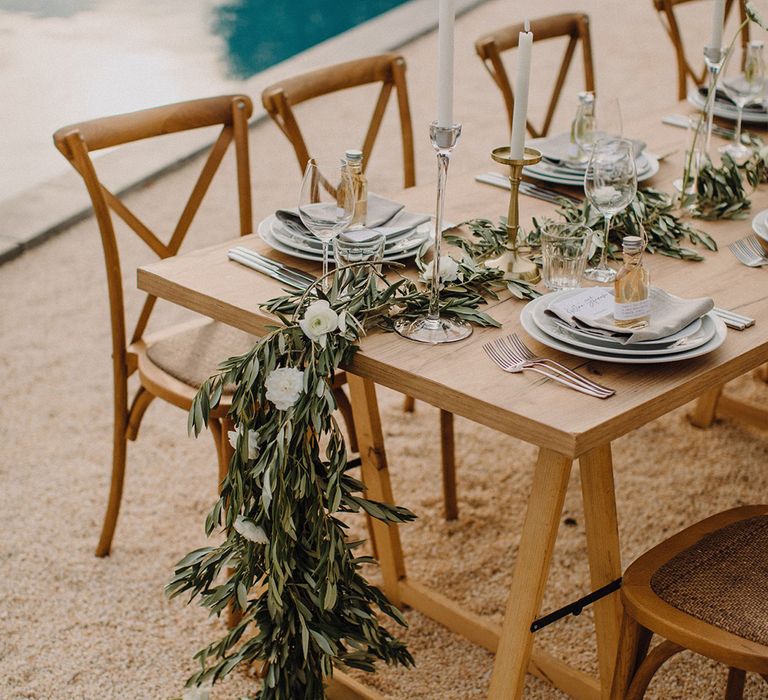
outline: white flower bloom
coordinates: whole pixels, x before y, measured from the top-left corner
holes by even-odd
[[[268,538],[263,528],[255,524],[252,520],[244,518],[242,515],[238,515],[233,526],[236,531],[243,537],[248,540],[257,544],[268,544]]]
[[[768,145],[764,146],[762,146],[759,151],[759,156],[762,160],[764,163],[768,164]]]
[[[330,306],[328,301],[324,300],[317,300],[310,305],[305,311],[304,318],[298,322],[303,332],[314,342],[319,342],[324,348],[326,339],[326,334],[335,330],[338,326],[339,319],[338,315]]]
[[[207,686],[195,686],[185,689],[182,696],[182,700],[209,700],[210,686],[206,685]]]
[[[256,459],[259,453],[258,444],[258,433],[254,430],[248,430],[248,459]],[[237,450],[237,440],[242,431],[242,425],[238,425],[234,431],[228,431],[229,443],[233,449]]]
[[[279,410],[286,410],[293,406],[298,399],[303,390],[303,378],[304,372],[295,368],[289,367],[275,368],[265,380],[266,394],[266,398]]]
[[[440,280],[443,282],[450,282],[458,279],[459,266],[458,262],[448,255],[440,256],[439,272],[440,274]],[[433,276],[434,266],[434,259],[427,264],[422,274],[424,280],[431,280]]]

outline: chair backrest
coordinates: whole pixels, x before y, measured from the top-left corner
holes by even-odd
[[[675,12],[676,6],[692,2],[697,2],[701,0],[653,0],[654,6],[658,13],[663,26],[671,40],[675,51],[678,70],[678,99],[685,99],[687,92],[687,78],[691,78],[697,87],[703,84],[707,74],[706,66],[702,66],[698,72],[693,69],[686,56],[679,24]],[[749,24],[747,23],[741,30],[742,47],[746,46],[749,41]],[[746,13],[742,0],[738,0],[740,23],[746,21]],[[729,17],[734,0],[726,0],[725,9],[725,17]]]
[[[530,20],[530,28],[533,33],[535,42],[560,37],[568,37],[568,41],[543,124],[539,129],[528,120],[526,129],[534,137],[544,136],[548,133],[552,120],[577,44],[581,41],[583,59],[585,90],[595,91],[595,83],[588,15],[581,13],[566,13]],[[478,39],[475,44],[476,51],[503,96],[511,129],[514,106],[514,94],[501,54],[518,46],[519,33],[525,29],[522,22],[505,27]]]
[[[253,109],[251,100],[245,95],[231,95],[190,101],[73,124],[57,130],[53,136],[55,145],[82,177],[90,196],[100,232],[106,266],[112,328],[113,360],[117,375],[131,374],[137,367],[126,359],[128,345],[119,251],[111,212],[118,215],[159,258],[171,257],[177,253],[230,143],[235,143],[241,236],[252,232],[252,223],[248,145],[248,119]],[[218,125],[223,127],[211,149],[178,221],[166,244],[99,180],[90,152],[157,136]],[[156,303],[156,296],[148,294],[131,337],[130,343],[140,341]]]
[[[404,187],[412,187],[415,183],[414,149],[411,119],[405,75],[406,67],[405,60],[397,54],[384,54],[333,65],[290,78],[271,85],[262,92],[262,102],[265,109],[293,146],[300,169],[303,172],[310,157],[310,153],[292,108],[303,102],[338,91],[373,83],[381,83],[381,88],[362,147],[364,169],[368,164],[370,155],[377,137],[391,92],[395,89],[401,127],[404,176]]]

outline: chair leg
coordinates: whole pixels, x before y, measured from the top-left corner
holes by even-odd
[[[634,676],[637,670],[646,656],[649,642],[652,635],[650,631],[643,627],[624,611],[622,618],[618,649],[610,696],[610,700],[624,700]]]
[[[404,398],[403,409],[404,412],[413,413],[415,410],[415,401],[414,397],[406,395]]]
[[[128,414],[128,422],[126,430],[126,436],[128,440],[135,441],[137,438],[141,422],[147,409],[156,396],[142,386],[136,394]]]
[[[673,656],[685,649],[683,646],[673,643],[667,639],[654,647],[637,670],[624,700],[642,700],[649,685],[654,676],[661,666]]]
[[[731,667],[728,674],[727,685],[725,693],[724,700],[742,700],[745,683],[746,674],[743,670]]]
[[[724,388],[721,386],[706,393],[699,398],[696,403],[692,413],[688,416],[690,423],[696,427],[703,428],[709,428],[714,421],[718,402]]]
[[[446,520],[454,520],[458,518],[458,511],[456,481],[455,446],[454,435],[454,415],[448,411],[440,410],[441,449],[442,482],[444,502],[444,512]]]
[[[124,408],[121,409],[121,398],[123,408],[126,404],[124,395],[115,397],[115,417],[113,431],[113,457],[110,489],[107,507],[101,532],[95,555],[99,557],[104,557],[109,555],[119,513],[123,491],[127,451],[127,416]]]
[[[340,387],[334,387],[334,395],[337,406],[341,413],[347,428],[347,432],[349,437],[348,446],[350,452],[358,452],[358,445],[355,427],[354,416],[352,410],[351,404],[344,390]]]

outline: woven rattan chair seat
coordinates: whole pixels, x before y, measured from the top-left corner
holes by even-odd
[[[670,605],[700,620],[746,639],[768,646],[768,516],[763,515],[743,520],[724,527],[706,536],[659,568],[651,579],[651,587],[656,595]]]
[[[245,353],[257,342],[256,337],[222,323],[211,322],[200,326],[180,332],[150,345],[146,354],[153,363],[175,378],[193,387],[198,387],[216,371],[219,363],[229,357]]]

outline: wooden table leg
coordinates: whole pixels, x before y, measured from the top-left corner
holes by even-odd
[[[446,521],[458,519],[458,511],[456,481],[455,446],[454,435],[454,417],[452,413],[440,409],[441,445],[441,457],[444,511]]]
[[[358,441],[361,464],[362,479],[366,486],[367,498],[394,505],[374,382],[348,373],[348,382]],[[401,607],[399,588],[399,581],[405,577],[405,568],[397,524],[388,524],[373,518],[373,535],[384,582],[383,590],[389,600],[396,606]]]
[[[688,417],[692,425],[701,428],[709,428],[714,421],[720,398],[723,390],[722,385],[707,392],[700,397],[696,402],[693,410]]]
[[[572,464],[571,459],[553,451],[541,447],[535,469],[534,478],[524,523],[502,630],[495,659],[488,698],[492,700],[517,700],[521,698],[533,645],[533,634],[529,628],[539,611],[550,566]]]
[[[622,573],[611,451],[610,443],[592,450],[580,457],[580,471],[592,589],[596,590],[619,578]],[[622,613],[620,593],[615,592],[595,603],[595,619],[602,698],[609,698],[618,645]]]

